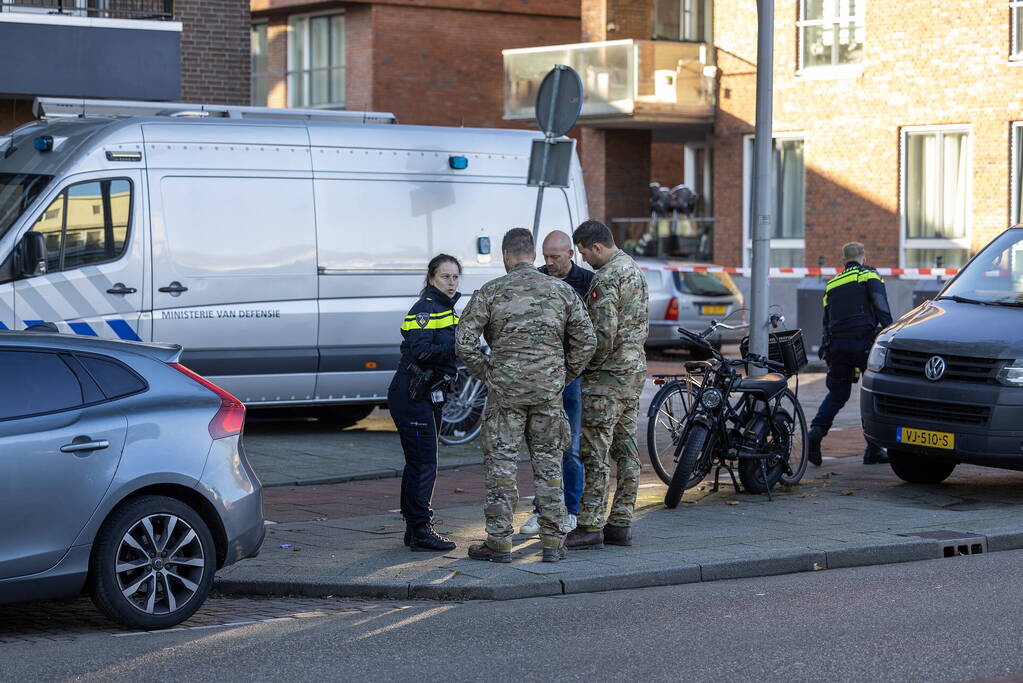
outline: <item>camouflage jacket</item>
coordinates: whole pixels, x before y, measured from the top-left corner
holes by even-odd
[[[519,263],[508,274],[487,283],[475,293],[463,312],[455,336],[456,354],[473,374],[486,382],[489,394],[500,405],[535,405],[558,397],[567,383],[579,375],[592,355],[595,344],[593,328],[578,296],[572,287],[557,279],[540,273],[529,263]],[[481,333],[492,349],[488,357],[480,350],[479,341]]]
[[[587,309],[594,326],[598,343],[584,375],[584,383],[590,393],[616,393],[620,391],[630,392],[640,387],[646,370],[645,345],[649,329],[648,308],[648,286],[645,276],[631,257],[620,249],[595,275],[586,298]]]

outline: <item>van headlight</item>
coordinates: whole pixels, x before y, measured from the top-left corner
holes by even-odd
[[[888,348],[875,343],[871,349],[868,357],[867,366],[867,370],[875,372],[880,372],[885,366],[888,352]]]
[[[701,400],[702,405],[711,411],[721,405],[723,399],[721,392],[713,388],[708,388],[703,394]]]
[[[1023,359],[1017,359],[1007,365],[998,373],[997,378],[1000,383],[1009,386],[1023,386]]]

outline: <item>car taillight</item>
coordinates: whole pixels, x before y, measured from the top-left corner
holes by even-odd
[[[180,372],[220,397],[221,406],[208,425],[209,433],[214,440],[241,434],[244,424],[246,410],[242,402],[228,392],[186,367],[176,363],[168,363],[170,367]]]
[[[668,321],[678,321],[679,309],[679,303],[677,297],[672,297],[667,307],[664,319]]]

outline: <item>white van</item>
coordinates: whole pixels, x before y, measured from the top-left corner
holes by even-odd
[[[0,328],[21,329],[40,322],[54,322],[64,332],[114,338],[176,343],[185,347],[184,362],[253,406],[323,406],[343,420],[382,402],[399,358],[400,322],[422,287],[426,261],[440,251],[458,256],[466,270],[461,290],[467,294],[503,272],[499,241],[507,228],[532,226],[537,189],[526,186],[529,151],[537,132],[395,125],[391,114],[281,110],[245,107],[39,99],[35,105],[42,118],[0,138]],[[545,192],[540,238],[555,228],[570,231],[588,216],[581,170],[574,156],[569,187]]]

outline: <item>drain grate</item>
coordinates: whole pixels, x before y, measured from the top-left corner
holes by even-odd
[[[928,532],[922,532],[914,534],[901,534],[902,536],[927,538],[937,541],[941,547],[943,557],[955,557],[980,554],[987,552],[986,537],[972,533],[950,530],[937,530]]]

